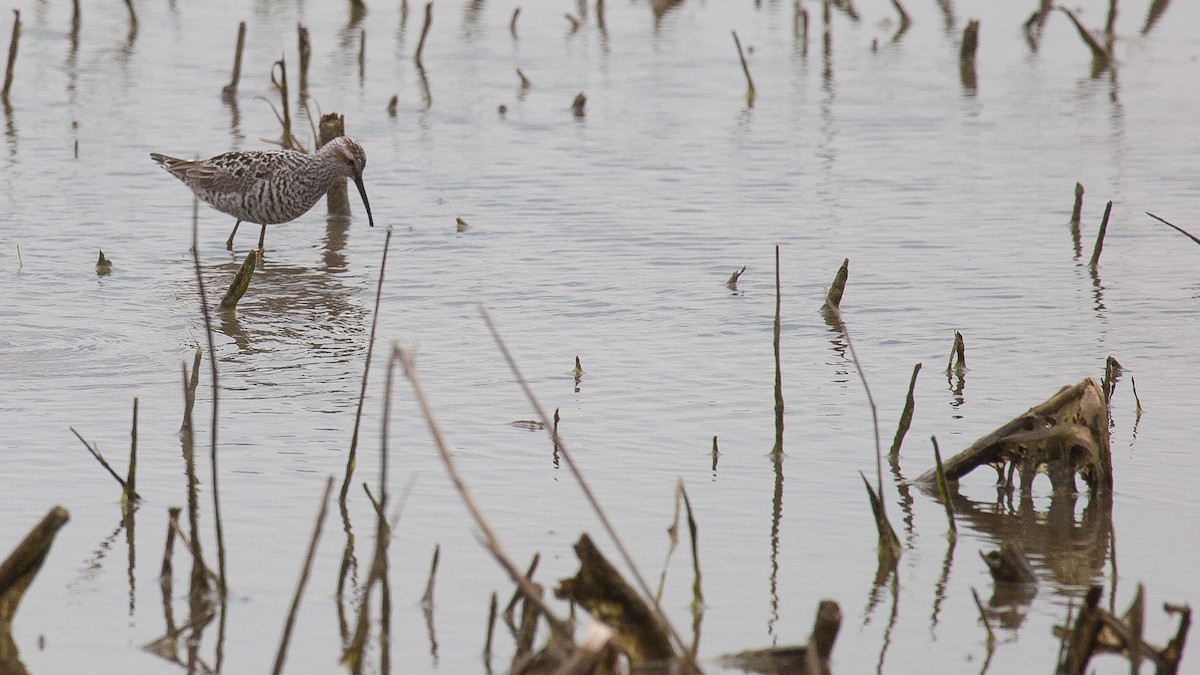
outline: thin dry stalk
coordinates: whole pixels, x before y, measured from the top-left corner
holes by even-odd
[[[232,99],[236,94],[240,78],[245,41],[246,31],[246,23],[243,21],[239,23],[238,36],[236,46],[231,80],[229,84],[225,85],[222,90],[222,97],[226,99]]]
[[[747,96],[748,102],[752,102],[755,95],[756,91],[740,41],[736,31],[732,31],[733,40],[737,49],[740,62],[742,68],[747,82]]]
[[[370,368],[378,320],[380,303],[388,253],[393,229],[389,227],[385,239],[376,293],[371,327],[369,335],[362,380],[346,468],[346,472],[339,496],[339,503],[345,503],[346,498],[355,467],[358,439]]]
[[[411,354],[398,347],[394,347],[391,362],[399,361],[410,384],[440,457],[457,491],[484,537],[484,545],[523,593],[527,602],[532,603],[545,618],[556,638],[571,641],[571,632],[566,622],[556,616],[542,601],[540,590],[518,570],[504,551],[499,539],[479,508],[460,473],[441,432],[419,378]]]
[[[168,512],[169,520],[163,559],[160,571],[160,579],[170,585],[170,580],[173,576],[173,566],[172,561],[176,532],[179,528],[178,522],[181,509],[178,507],[169,507]]]
[[[518,75],[520,83],[520,89],[525,90],[531,87],[532,85],[531,81],[527,77],[520,68],[516,69],[516,74]]]
[[[70,33],[71,51],[73,55],[78,48],[79,38],[79,33],[81,25],[81,17],[80,0],[72,0],[72,6],[71,29]]]
[[[136,480],[137,460],[138,412],[139,402],[136,396],[133,402],[133,408],[131,428],[131,441],[130,456],[125,486],[127,490],[122,495],[123,500],[128,501],[133,493],[135,493]]]
[[[887,518],[885,505],[882,499],[882,454],[877,409],[861,364],[858,358],[848,327],[842,319],[838,308],[828,308],[837,318],[850,355],[863,387],[867,398],[872,417],[877,469],[877,485],[872,495],[872,489],[864,475],[863,479],[871,498],[871,503],[875,516],[879,537],[879,549],[881,557],[888,554],[893,561],[898,560],[901,552],[899,539]]]
[[[13,73],[18,50],[19,40],[21,32],[21,26],[20,11],[13,8],[14,18],[14,22],[10,40],[9,50],[4,82],[2,90],[0,90],[0,97],[7,106],[9,98],[9,94],[13,78]]]
[[[514,40],[518,39],[517,23],[521,10],[520,6],[514,7],[509,26],[511,35]]]
[[[1135,400],[1136,414],[1139,418],[1143,412],[1143,408],[1137,393],[1135,379],[1131,375],[1131,386]]]
[[[283,148],[304,151],[293,135],[292,131],[289,102],[289,93],[286,72],[286,59],[282,57],[273,64],[271,72],[271,81],[280,94],[281,99],[282,117],[277,112],[277,117],[282,127],[282,136],[278,142]],[[278,78],[276,74],[278,70]]]
[[[552,425],[548,416],[520,370],[487,311],[480,306],[479,310],[485,324],[519,385],[538,418],[546,428],[552,429],[553,440],[589,504],[632,574],[645,598],[650,599],[657,617],[667,629],[681,654],[688,654],[688,648],[657,602],[653,602],[654,595],[616,531],[568,449]],[[698,664],[687,664],[698,672]],[[450,460],[448,453],[443,457],[444,461]],[[444,442],[439,442],[439,449],[444,448]],[[427,420],[431,419],[431,415],[427,415]]]
[[[1118,14],[1117,6],[1118,4],[1117,0],[1110,0],[1105,26],[1105,33],[1110,42],[1113,39],[1116,19]]]
[[[1094,270],[1097,266],[1100,258],[1112,208],[1114,202],[1108,201],[1106,206],[1091,258],[1089,262],[1089,267]]]
[[[417,48],[413,58],[419,66],[422,62],[422,53],[431,24],[432,18],[432,2],[427,2],[425,6],[424,15],[424,20]]]
[[[775,245],[775,309],[773,323],[773,349],[775,374],[774,383],[775,442],[771,454],[776,457],[780,457],[783,452],[784,410],[784,402],[782,388],[781,361],[781,296],[780,251],[779,246]]]
[[[809,16],[808,12],[802,5],[800,0],[795,0],[794,4],[793,27],[793,38],[799,40],[801,45],[801,55],[806,57],[808,48]]]
[[[943,503],[948,520],[949,529],[948,536],[952,537],[956,537],[957,532],[954,511],[950,496],[949,487],[948,483],[946,479],[939,447],[936,436],[932,436],[931,439],[933,445],[936,465],[936,488],[939,500]]]
[[[893,463],[898,460],[898,454],[904,438],[910,428],[915,404],[914,390],[917,377],[922,367],[922,363],[917,363],[914,367],[910,381],[903,410],[893,442],[889,452],[889,457]]]
[[[88,442],[82,436],[74,427],[70,427],[70,431],[79,439],[93,456],[121,486],[123,494],[140,501],[141,497],[129,486],[125,480],[120,477],[106,460],[95,445]]]
[[[320,506],[302,569],[287,617],[272,672],[276,675],[282,672],[287,650],[303,593],[307,583],[327,512],[329,500],[334,480],[333,476],[329,476],[325,483]]]
[[[211,478],[215,527],[218,551],[219,588],[223,616],[227,593],[226,578],[226,559],[219,496],[218,445],[218,428],[219,394],[218,371],[211,317],[208,307],[206,289],[203,281],[198,249],[198,193],[194,193],[192,233],[192,249],[194,269],[198,287],[201,310],[203,317],[210,364],[210,374],[212,382],[212,406],[210,432],[210,454]]]
[[[1186,236],[1194,242],[1200,245],[1200,239],[1183,229],[1169,222],[1168,221],[1149,212],[1145,212],[1146,214],[1164,224],[1172,228]]]

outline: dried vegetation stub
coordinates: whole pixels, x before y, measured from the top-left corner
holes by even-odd
[[[1055,492],[1074,492],[1075,476],[1080,475],[1091,490],[1112,488],[1112,473],[1106,397],[1100,385],[1090,377],[1076,384],[1063,388],[1052,397],[982,438],[947,461],[944,466],[947,481],[955,481],[982,465],[992,466],[999,474],[1003,485],[1011,488],[1014,473],[1019,476],[1022,494],[1028,494],[1039,471],[1048,474]],[[924,484],[933,484],[936,478],[934,469],[919,476],[918,481]]]

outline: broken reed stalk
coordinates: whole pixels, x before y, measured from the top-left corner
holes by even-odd
[[[346,179],[336,180],[327,193],[327,216],[333,216],[349,218],[351,213]],[[345,135],[345,129],[344,116],[336,113],[329,113],[321,116],[319,123],[318,142],[317,148],[322,147],[336,138]]]
[[[139,402],[136,396],[133,401],[133,408],[131,428],[131,439],[130,456],[125,484],[126,489],[122,495],[122,500],[128,502],[136,492],[135,488],[136,484],[137,456],[138,416]]]
[[[1111,66],[1112,55],[1091,33],[1079,20],[1072,10],[1059,4],[1055,8],[1066,14],[1074,25],[1081,38],[1090,49],[1093,60],[1093,74],[1097,74]]]
[[[388,253],[393,229],[389,226],[385,239],[378,280],[371,327],[369,334],[363,374],[346,468],[346,472],[339,496],[339,502],[344,504],[355,468],[357,445],[371,362],[378,320],[380,303]]]
[[[531,580],[517,569],[503,549],[499,539],[474,499],[462,476],[441,432],[416,370],[412,355],[395,345],[388,365],[399,362],[410,385],[442,461],[456,489],[483,536],[483,544],[519,588],[527,603],[531,603],[545,618],[555,638],[570,642],[572,632],[567,622],[557,617],[541,599],[541,591]]]
[[[966,369],[965,362],[965,342],[961,332],[956,330],[954,339],[946,371],[948,373],[961,373]]]
[[[775,441],[771,455],[780,456],[783,451],[784,413],[784,402],[782,390],[781,361],[781,288],[779,245],[775,245],[775,284],[776,298],[773,325],[773,345],[775,376],[774,385]]]
[[[282,136],[279,143],[284,149],[302,150],[292,134],[288,87],[286,73],[286,61],[284,57],[273,64],[271,72],[271,81],[280,93],[283,113],[281,117],[277,114],[277,118],[283,127]],[[276,69],[279,73],[278,79],[276,75]]]
[[[1075,186],[1075,198],[1071,218],[1069,224],[1077,228],[1081,221],[1081,214],[1083,202],[1084,188],[1081,183],[1077,182]]]
[[[1195,243],[1200,244],[1200,238],[1198,238],[1187,231],[1156,215],[1149,212],[1144,212],[1149,216],[1185,235]]]
[[[235,276],[230,286],[219,304],[218,311],[233,313],[240,299],[245,295],[260,258],[259,248],[250,250]]]
[[[111,466],[99,451],[97,447],[85,440],[79,432],[73,427],[69,427],[70,431],[79,439],[93,456],[109,473],[121,486],[124,495],[129,495],[132,499],[141,500],[141,497],[129,487],[125,480],[120,477]]]
[[[518,39],[517,23],[521,10],[520,6],[514,7],[509,26],[511,35],[514,40]]]
[[[950,496],[949,485],[946,479],[939,448],[936,436],[931,436],[935,457],[936,479],[936,487],[938,498],[943,504],[947,515],[949,528],[948,536],[952,537],[956,537],[957,532],[954,511]]]
[[[227,595],[226,576],[226,559],[219,499],[218,440],[219,387],[218,376],[218,369],[212,325],[198,251],[198,193],[194,191],[192,234],[192,245],[193,265],[198,287],[201,310],[203,318],[210,365],[210,374],[212,382],[212,404],[210,434],[210,456],[212,493],[214,510],[214,520],[218,552],[218,585],[223,615]],[[198,538],[198,533],[193,532],[194,537]]]
[[[9,98],[9,94],[13,78],[13,73],[18,50],[19,40],[21,32],[20,10],[13,9],[14,17],[14,22],[11,35],[5,77],[3,87],[0,91],[0,97],[7,106]]]
[[[231,80],[229,84],[225,85],[222,90],[222,96],[226,99],[232,99],[236,94],[240,78],[246,31],[246,24],[244,20],[239,23],[238,36],[236,46]]]
[[[1110,0],[1105,26],[1105,34],[1108,38],[1111,45],[1111,41],[1114,35],[1115,22],[1117,17],[1117,0]]]
[[[968,67],[974,68],[978,45],[979,20],[970,20],[964,30],[960,50],[960,65],[964,67]]]
[[[310,575],[313,561],[326,517],[330,495],[332,490],[334,479],[332,475],[327,477],[324,488],[317,517],[297,585],[285,623],[282,636],[277,653],[272,672],[276,675],[282,673],[288,647],[303,593]]]
[[[915,404],[914,390],[917,377],[922,367],[922,363],[917,363],[914,367],[910,381],[903,410],[899,421],[897,430],[891,447],[889,451],[889,457],[892,462],[896,462],[904,438],[910,428]]]
[[[740,270],[735,270],[728,279],[725,284],[727,288],[736,291],[737,289],[737,283],[741,276],[747,270],[746,266],[742,266]]]
[[[418,65],[422,65],[422,53],[430,27],[432,19],[432,2],[427,2],[425,6],[424,15],[424,19],[421,33],[416,51],[414,55],[414,60]]]
[[[299,80],[299,94],[301,98],[307,97],[308,93],[308,72],[311,59],[311,44],[309,32],[306,26],[298,23]]]
[[[435,548],[432,557],[429,575],[426,587],[420,602],[421,605],[426,608],[432,608],[436,576],[438,566],[440,557],[440,544],[435,544]]]
[[[168,507],[168,527],[165,544],[163,559],[160,571],[160,580],[169,585],[170,581],[173,576],[173,566],[172,561],[176,532],[179,527],[178,523],[181,510],[179,507]]]
[[[756,91],[740,41],[736,31],[732,31],[733,40],[737,49],[739,58],[747,83],[747,95],[748,101],[752,101]]]
[[[80,0],[72,0],[72,7],[71,28],[70,35],[71,49],[72,55],[78,48],[79,36],[79,32],[81,24],[81,19]]]
[[[519,67],[516,71],[520,81],[520,89],[523,90],[527,89],[531,87],[531,82]]]
[[[829,309],[836,311],[840,309],[840,305],[848,278],[848,258],[845,258],[838,270],[826,296],[823,307]]]
[[[684,665],[693,668],[697,666],[690,658],[688,648],[671,622],[657,602],[653,602],[653,594],[644,577],[636,565],[578,466],[531,388],[526,378],[524,377],[487,311],[479,305],[479,311],[486,326],[519,386],[544,427],[551,429],[553,443],[557,447],[590,506],[632,574],[645,598],[652,600],[654,613],[669,633],[680,654],[689,660]]]
[[[1141,404],[1140,399],[1137,393],[1136,387],[1135,378],[1131,376],[1130,380],[1131,382],[1131,386],[1135,400],[1135,404],[1136,416],[1140,417],[1143,411],[1143,408]]]
[[[1089,267],[1094,270],[1097,266],[1101,255],[1104,240],[1111,213],[1113,202],[1109,201],[1106,205],[1091,258],[1089,262]]]
[[[56,505],[33,527],[16,547],[0,564],[0,632],[7,634],[22,597],[45,561],[57,533],[69,519],[69,513],[63,506]],[[8,660],[4,659],[0,664],[5,666],[10,665]],[[24,672],[24,668],[19,668],[16,672]]]

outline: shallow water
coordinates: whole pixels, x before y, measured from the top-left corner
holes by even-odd
[[[1118,608],[1146,583],[1149,639],[1161,645],[1174,630],[1159,604],[1195,601],[1200,462],[1191,448],[1200,359],[1193,342],[1200,303],[1196,245],[1142,214],[1149,210],[1196,233],[1198,8],[1178,3],[1144,36],[1145,3],[1120,6],[1116,74],[1089,78],[1089,55],[1064,15],[1051,15],[1036,55],[1020,33],[1028,11],[994,3],[908,6],[914,25],[898,42],[890,3],[861,4],[861,22],[834,11],[827,55],[815,3],[807,51],[793,36],[791,3],[684,3],[655,23],[646,4],[608,3],[604,33],[592,12],[574,35],[557,7],[522,7],[516,40],[507,30],[513,4],[438,3],[423,59],[429,102],[412,61],[422,14],[374,2],[362,24],[349,27],[342,3],[139,3],[139,33],[130,41],[123,7],[84,7],[78,50],[70,50],[68,7],[28,3],[1,155],[0,294],[6,304],[0,336],[0,550],[7,550],[55,503],[72,514],[19,611],[13,633],[29,672],[172,673],[181,668],[139,649],[165,631],[157,578],[169,507],[184,505],[180,369],[205,337],[191,261],[191,195],[146,157],[151,150],[184,157],[263,147],[280,132],[269,106],[271,63],[284,53],[296,87],[296,22],[311,29],[313,106],[342,113],[369,155],[366,184],[378,226],[372,230],[352,193],[352,224],[326,223],[323,207],[266,233],[267,256],[234,320],[218,322],[220,484],[231,592],[224,672],[261,672],[271,664],[326,474],[343,475],[387,226],[393,230],[355,481],[377,482],[385,355],[393,341],[413,350],[440,424],[473,491],[518,566],[542,553],[537,579],[548,587],[577,569],[570,546],[584,530],[616,558],[547,437],[510,424],[534,418],[477,313],[487,307],[544,406],[562,411],[561,432],[651,584],[664,563],[675,479],[683,478],[699,524],[705,607],[699,651],[706,662],[727,651],[806,641],[819,599],[837,599],[845,616],[832,663],[836,672],[978,672],[987,652],[970,588],[989,598],[991,582],[976,552],[1021,528],[1042,585],[1032,602],[1008,614],[989,673],[1051,669],[1058,645],[1050,630],[1091,583],[1117,584]],[[917,490],[909,504],[888,478],[884,496],[905,547],[895,586],[875,587],[875,531],[857,472],[874,473],[871,415],[844,341],[816,312],[842,259],[851,259],[843,312],[878,404],[883,444],[889,444],[914,364],[924,363],[900,467],[909,479],[931,466],[930,435],[950,454],[1116,357],[1126,368],[1113,402],[1114,493],[1111,513],[1085,514],[1086,498],[1054,501],[1041,481],[1025,516],[999,514],[989,474],[964,480],[958,543],[949,554],[941,505]],[[479,672],[489,594],[511,593],[446,477],[407,384],[398,378],[390,417],[391,495],[407,494],[391,548],[394,656],[402,672]],[[289,653],[290,672],[331,672],[340,653],[334,586],[346,537],[335,511],[327,524]],[[140,398],[137,528],[132,547],[120,525],[119,491],[68,430],[73,426],[123,468],[133,397]],[[223,291],[257,234],[244,227],[233,255],[222,246],[232,219],[201,206],[199,251],[211,297]],[[772,465],[774,245],[781,246],[785,460]],[[205,547],[213,555],[207,431],[212,398],[206,360],[196,408]],[[683,545],[671,560],[663,602],[675,624],[690,636],[690,563]],[[372,508],[357,487],[349,499],[361,585],[372,550]],[[968,17],[981,19],[977,92],[959,81],[958,37]],[[239,19],[249,24],[237,108],[221,101]],[[434,545],[441,545],[433,645],[419,606]],[[966,336],[968,370],[960,393],[942,371],[956,329]],[[1075,181],[1086,185],[1081,259],[1067,227]],[[1107,199],[1115,204],[1097,276],[1085,264]],[[729,29],[747,46],[758,95],[749,107]],[[1106,5],[1081,8],[1087,26],[1103,25]],[[103,278],[92,270],[100,247],[116,266]],[[209,627],[200,652],[212,664],[217,630]],[[359,29],[367,31],[364,75],[357,67]],[[1098,672],[1128,672],[1123,660],[1104,658]],[[183,579],[175,579],[175,614],[185,614]],[[569,104],[583,90],[587,116],[574,118]],[[498,638],[496,666],[506,662],[512,642]],[[738,293],[723,285],[744,264]],[[534,83],[521,93],[516,67]]]

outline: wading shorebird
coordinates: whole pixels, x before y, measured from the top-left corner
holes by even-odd
[[[151,152],[150,157],[166,170],[194,190],[198,198],[216,209],[238,219],[225,245],[230,250],[238,227],[242,221],[261,224],[258,249],[262,250],[267,225],[289,222],[306,213],[340,180],[352,179],[357,186],[372,227],[373,219],[362,178],[366,161],[364,149],[352,139],[343,136],[335,138],[312,154],[290,150],[229,152],[204,160],[183,160]]]

